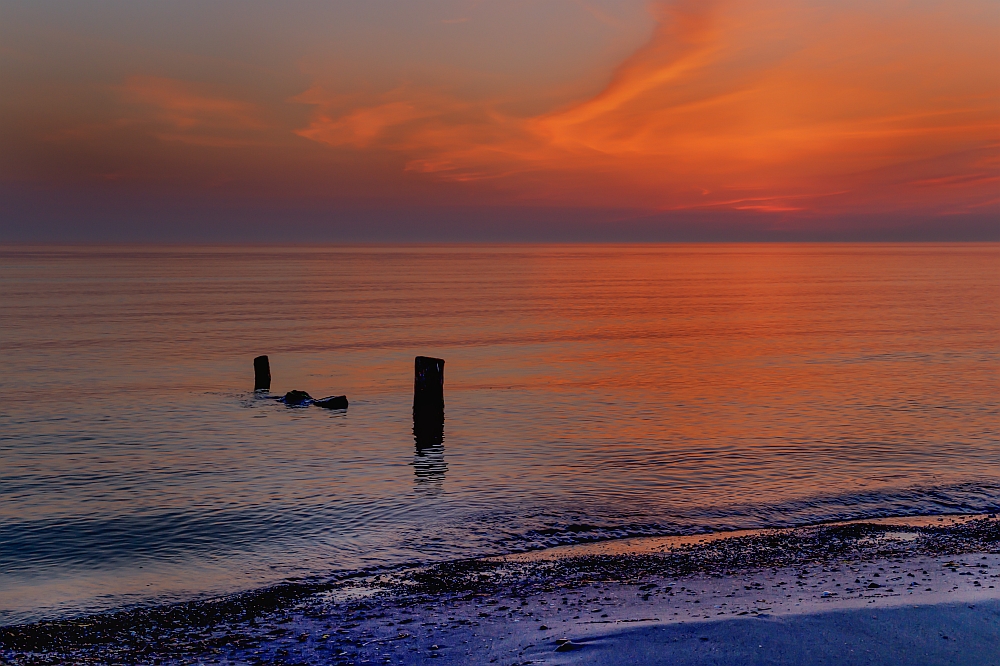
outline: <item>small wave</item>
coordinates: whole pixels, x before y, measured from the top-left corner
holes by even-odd
[[[683,536],[721,531],[800,527],[833,522],[882,518],[987,513],[1000,511],[1000,485],[992,483],[967,483],[945,487],[916,488],[812,497],[793,501],[734,506],[716,506],[665,516],[636,512],[586,516],[589,520],[583,521],[578,505],[568,512],[569,519],[557,520],[552,506],[536,515],[522,517],[522,529],[510,529],[510,517],[501,513],[478,516],[483,525],[495,524],[497,532],[505,535],[494,544],[498,552],[518,552],[615,539],[654,536]]]

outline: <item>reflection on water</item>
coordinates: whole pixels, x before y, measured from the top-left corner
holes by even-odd
[[[54,611],[122,605],[123,600],[239,589],[342,569],[498,553],[621,536],[688,534],[707,529],[765,527],[874,516],[997,510],[1000,482],[1000,245],[775,245],[222,248],[0,248],[0,564],[0,623]],[[413,419],[415,356],[447,359],[447,464],[443,417]],[[277,401],[248,395],[259,355],[268,354],[273,396],[298,388],[315,396],[348,395],[350,410],[289,409]]]
[[[415,409],[413,415],[413,431],[415,446],[415,453],[413,463],[416,484],[418,488],[425,487],[441,488],[448,468],[444,458],[444,425],[445,419],[443,410],[433,409]]]

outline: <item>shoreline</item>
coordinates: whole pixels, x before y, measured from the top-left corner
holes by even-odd
[[[216,659],[223,663],[418,663],[432,659],[437,663],[616,663],[628,645],[636,662],[649,642],[671,644],[680,664],[710,643],[727,654],[736,648],[735,636],[764,631],[794,637],[809,627],[817,636],[840,623],[864,633],[870,609],[899,616],[899,629],[939,621],[953,634],[1000,609],[1000,521],[992,515],[867,520],[797,528],[679,537],[646,537],[562,547],[522,554],[455,561],[363,574],[324,583],[292,583],[212,600],[130,610],[69,620],[0,628],[0,662],[25,664],[90,663],[193,663]],[[941,637],[927,650],[958,649]],[[688,640],[692,627],[707,635]]]

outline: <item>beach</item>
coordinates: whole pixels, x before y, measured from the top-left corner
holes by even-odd
[[[0,666],[208,666],[642,664],[1000,664],[1000,156],[998,152],[1000,0],[820,2],[816,0],[608,0],[301,2],[10,2],[0,11]]]
[[[856,663],[996,664],[1000,648],[1000,519],[986,515],[852,522],[784,530],[603,542],[511,555],[361,572],[330,581],[299,581],[240,595],[1,629],[1,657],[9,663],[298,664],[419,663],[490,664],[788,664]]]
[[[8,398],[0,420],[0,662],[14,664],[295,664],[754,663],[900,663],[990,663],[995,654],[1000,450],[997,432],[996,246],[739,246],[712,246],[243,248],[7,249],[1,269],[10,369],[0,380]],[[444,419],[428,438],[414,417],[416,356],[444,360]],[[287,405],[276,399],[291,390],[349,398],[346,411]],[[270,356],[271,391],[255,391],[255,357]]]
[[[0,627],[264,589],[292,579],[324,579],[370,568],[425,564],[632,538],[707,534],[896,516],[972,514],[996,511],[1000,495],[998,290],[996,246],[719,245],[555,246],[179,247],[5,248],[0,254],[0,301],[8,368],[0,380],[6,398],[0,421]],[[421,437],[413,419],[415,356],[445,359],[444,422],[435,438]],[[274,399],[291,390],[349,398],[348,410],[294,407]],[[255,392],[254,357],[269,354],[273,393]]]

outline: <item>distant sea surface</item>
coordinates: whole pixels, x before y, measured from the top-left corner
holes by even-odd
[[[1000,245],[668,245],[243,248],[239,247],[0,247],[0,625],[248,589],[295,577],[319,577],[367,567],[512,552],[608,538],[803,524],[863,517],[992,511],[1000,507]],[[415,355],[444,357],[446,414],[443,442],[415,442],[411,410]],[[318,397],[347,394],[347,412],[288,407],[253,392],[252,358],[269,354],[275,394],[298,388]]]

